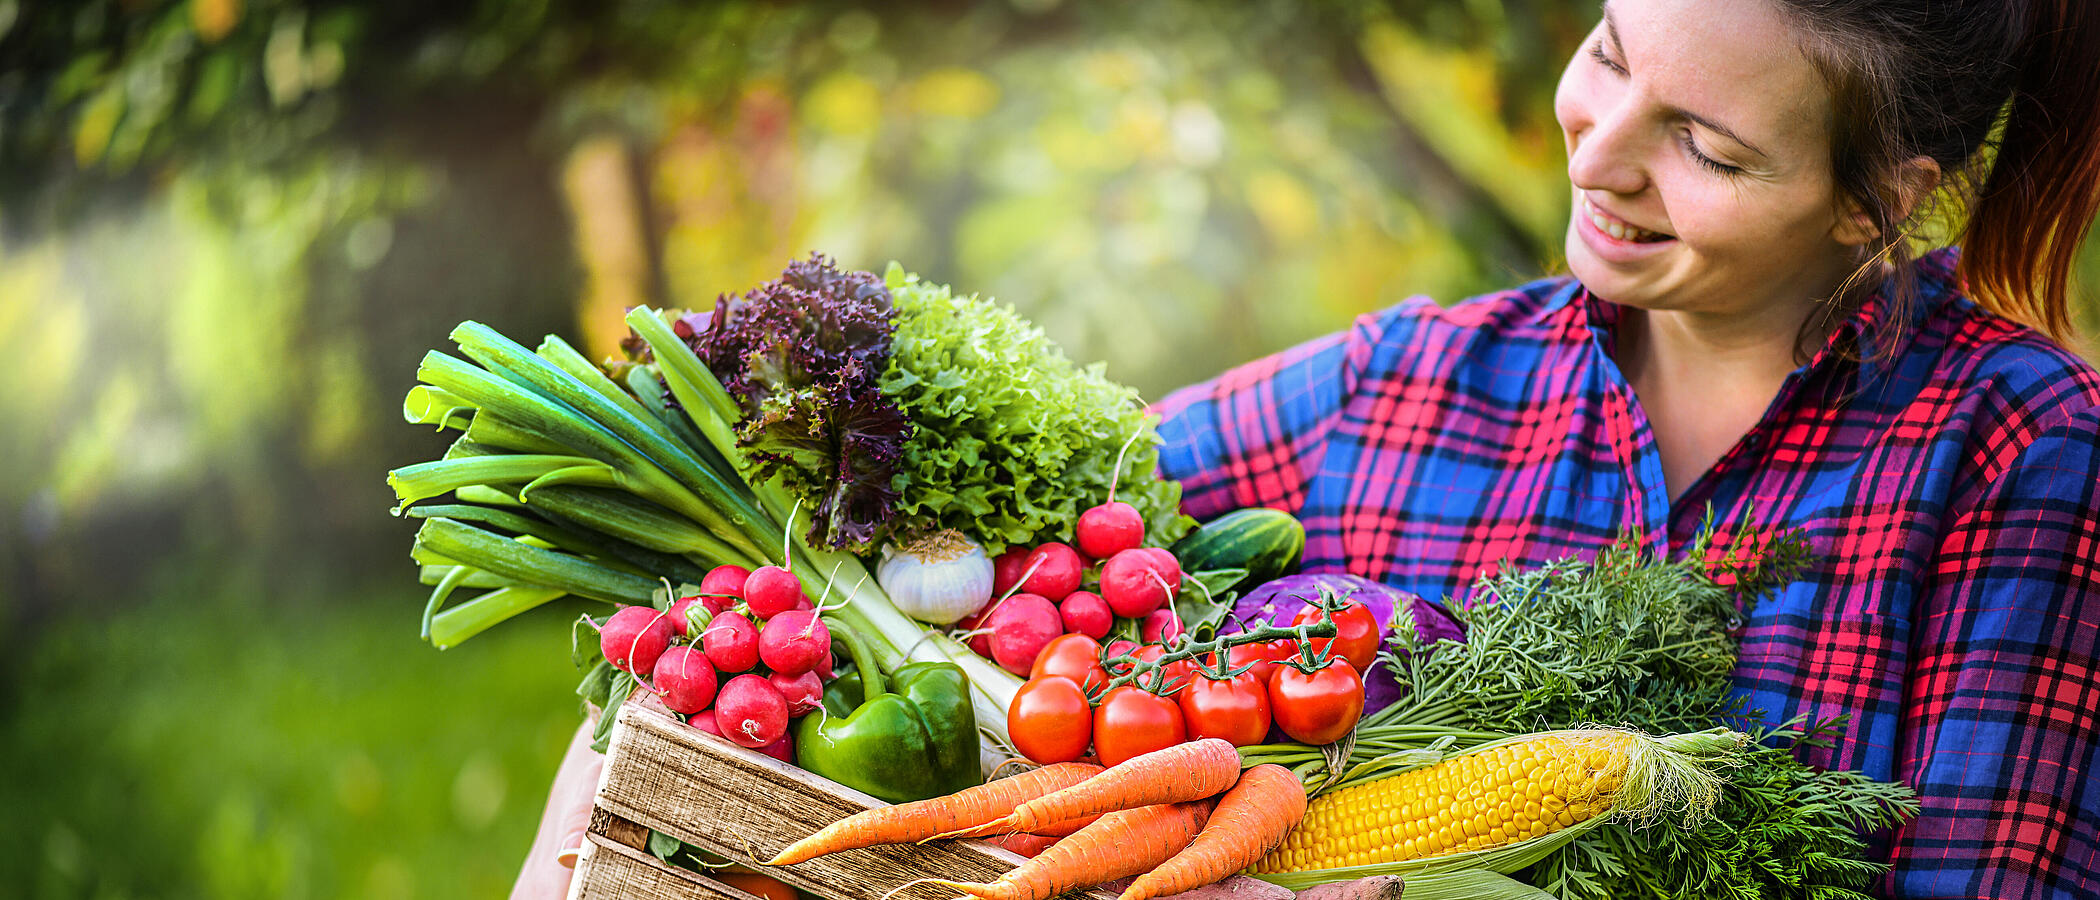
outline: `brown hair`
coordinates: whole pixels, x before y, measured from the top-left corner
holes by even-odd
[[[2095,0],[1776,0],[1807,40],[1809,54],[1834,92],[1833,172],[1840,192],[1866,214],[1882,237],[1869,266],[1888,258],[1899,274],[1895,301],[1905,305],[1914,292],[1908,262],[1910,233],[1933,212],[1929,203],[1906,197],[1900,175],[1905,163],[1922,156],[1939,165],[1947,197],[1967,206],[1959,273],[1974,301],[1990,311],[2041,329],[2062,342],[2071,340],[2069,281],[2080,243],[2100,206],[2100,12]]]

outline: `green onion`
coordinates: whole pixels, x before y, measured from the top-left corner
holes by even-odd
[[[523,583],[536,584],[611,603],[648,604],[657,585],[654,580],[620,571],[567,553],[538,548],[446,518],[430,518],[418,531],[417,544],[449,559]]]
[[[481,595],[437,614],[429,627],[428,639],[439,649],[448,649],[500,622],[562,596],[564,591],[550,588],[504,587]]]

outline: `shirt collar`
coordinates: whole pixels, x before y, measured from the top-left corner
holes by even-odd
[[[1906,352],[1935,309],[1961,291],[1956,273],[1959,256],[1958,248],[1935,249],[1913,262],[1915,297],[1901,323],[1888,311],[1897,285],[1893,277],[1887,278],[1832,330],[1808,363],[1796,371],[1797,376],[1826,367],[1836,361],[1849,360],[1860,365],[1859,383],[1863,385],[1877,373],[1876,359],[1894,361]],[[1547,311],[1555,311],[1578,302],[1577,320],[1587,327],[1599,349],[1610,355],[1616,351],[1614,334],[1622,312],[1618,305],[1599,298],[1572,278],[1548,300]]]

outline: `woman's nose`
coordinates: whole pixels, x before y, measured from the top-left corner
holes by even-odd
[[[1647,186],[1648,180],[1637,137],[1638,123],[1632,119],[1624,103],[1609,108],[1594,110],[1595,115],[1585,118],[1586,126],[1572,134],[1570,142],[1569,177],[1576,188],[1625,195],[1638,193]]]

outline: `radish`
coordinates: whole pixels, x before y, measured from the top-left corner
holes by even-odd
[[[1142,430],[1135,430],[1118,451],[1106,501],[1083,512],[1074,524],[1075,541],[1083,552],[1093,559],[1107,559],[1123,551],[1141,547],[1146,527],[1142,516],[1132,505],[1115,500],[1115,495],[1126,453],[1142,434]]]
[[[994,575],[992,595],[995,597],[1005,595],[1020,582],[1025,571],[1029,554],[1028,548],[1016,547],[1010,548],[994,559]]]
[[[1178,614],[1170,603],[1148,614],[1141,624],[1141,635],[1146,642],[1169,645],[1184,634],[1183,624]]]
[[[721,673],[744,673],[758,663],[758,631],[747,618],[737,612],[726,612],[714,618],[700,636],[702,647],[708,658]]]
[[[1128,618],[1142,618],[1170,602],[1180,586],[1181,574],[1178,562],[1162,549],[1155,552],[1166,555],[1164,566],[1154,552],[1156,548],[1140,548],[1123,551],[1110,558],[1103,566],[1100,581],[1100,594],[1116,615]]]
[[[746,581],[752,573],[743,566],[726,564],[714,567],[704,576],[700,586],[700,593],[712,596],[711,612],[718,612],[729,604],[730,599],[743,599]]]
[[[1030,672],[1036,657],[1049,642],[1063,633],[1062,621],[1057,609],[1047,598],[1030,593],[1019,593],[1011,596],[992,611],[984,623],[991,631],[991,658],[1008,671],[1024,677]]]
[[[784,567],[764,566],[753,571],[745,582],[743,598],[753,614],[762,619],[768,619],[778,614],[795,609],[804,600],[803,587],[798,577]]]
[[[1113,626],[1113,613],[1105,601],[1096,593],[1080,590],[1069,594],[1060,604],[1060,615],[1065,632],[1084,634],[1097,640],[1104,639]]]
[[[713,615],[720,613],[722,608],[716,599],[702,596],[683,597],[673,603],[669,611],[669,617],[676,635],[687,636],[696,622],[703,629]]]
[[[649,673],[674,634],[674,626],[667,612],[644,606],[627,606],[614,613],[600,629],[601,650],[605,658],[615,666],[632,674]]]
[[[977,632],[966,639],[967,646],[980,657],[991,658],[991,640],[989,632],[982,629],[986,614],[998,601],[987,602],[986,608],[965,617],[956,623],[955,628],[961,633]]]
[[[1019,585],[1022,591],[1038,595],[1053,602],[1061,600],[1080,586],[1085,566],[1077,551],[1062,543],[1050,542],[1037,547],[1026,556],[1023,568],[1024,576]]]
[[[784,732],[780,739],[757,749],[764,754],[791,765],[795,762],[793,755],[791,738]]]
[[[788,610],[770,618],[758,636],[758,652],[761,661],[774,672],[791,677],[811,672],[823,657],[830,655],[832,641],[828,629],[814,611]]]
[[[717,687],[716,669],[701,650],[692,646],[682,645],[669,648],[658,659],[653,669],[652,680],[665,705],[676,712],[690,715],[705,709],[712,703]]]
[[[688,724],[696,729],[719,737],[723,736],[721,731],[715,720],[714,712],[710,707],[694,714],[688,720]]]
[[[788,705],[788,715],[793,719],[817,710],[822,704],[823,683],[817,672],[813,670],[794,676],[786,676],[776,671],[766,677],[780,691]]]
[[[1122,551],[1139,547],[1144,538],[1144,523],[1141,515],[1132,504],[1111,500],[1082,512],[1075,524],[1075,542],[1087,556],[1097,559],[1106,559]]]
[[[784,738],[788,719],[787,701],[781,693],[764,675],[744,674],[731,679],[718,692],[714,709],[716,723],[723,735],[733,742],[749,748],[759,748]]]
[[[1107,644],[1102,653],[1101,657],[1104,661],[1127,655],[1133,655],[1139,648],[1138,644],[1126,639],[1117,639]],[[1130,670],[1130,664],[1109,665],[1104,662],[1112,675],[1120,675]]]

